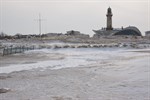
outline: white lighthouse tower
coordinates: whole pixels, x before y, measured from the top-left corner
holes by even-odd
[[[107,25],[106,30],[113,30],[112,25],[112,16],[113,16],[110,6],[107,10],[107,15],[106,13],[107,19]]]

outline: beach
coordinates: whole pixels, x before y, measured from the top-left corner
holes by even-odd
[[[149,75],[150,71],[150,56],[149,49],[125,49],[107,48],[103,49],[99,48],[77,48],[75,49],[59,49],[55,50],[47,49],[42,49],[38,50],[28,51],[24,53],[11,55],[1,58],[0,77],[0,88],[5,88],[11,90],[6,93],[1,93],[0,98],[3,100],[150,100],[150,79]]]

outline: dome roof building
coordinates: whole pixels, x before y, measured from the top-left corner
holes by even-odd
[[[111,8],[109,7],[107,10],[106,18],[107,16],[107,23],[106,21],[107,25],[106,28],[103,28],[99,30],[93,30],[95,33],[93,37],[97,37],[108,36],[116,36],[129,35],[138,36],[142,36],[142,35],[139,29],[134,26],[130,26],[125,28],[121,27],[123,28],[113,28],[112,25],[112,16],[113,16]]]

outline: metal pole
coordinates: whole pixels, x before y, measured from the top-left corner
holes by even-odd
[[[42,28],[41,25],[42,27],[41,22],[41,14],[39,12],[39,34],[41,39],[41,32]]]

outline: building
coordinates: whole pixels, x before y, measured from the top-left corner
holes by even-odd
[[[112,25],[112,17],[113,15],[110,7],[109,7],[106,15],[107,17],[107,25],[106,30],[113,30]]]
[[[64,35],[61,33],[46,33],[45,36],[48,37],[52,37]]]
[[[125,28],[121,27],[122,28],[113,28],[112,25],[112,16],[113,16],[111,8],[109,7],[107,10],[107,14],[106,15],[107,19],[106,28],[103,28],[99,30],[93,30],[95,33],[93,37],[99,38],[100,37],[105,37],[116,36],[129,35],[138,36],[142,36],[140,30],[134,26],[130,26]]]
[[[82,34],[78,31],[70,30],[72,31],[67,31],[66,35],[76,36]]]
[[[146,31],[145,34],[146,37],[150,37],[150,31]]]
[[[89,38],[89,35],[81,33],[78,31],[70,30],[72,31],[67,31],[67,33],[65,35],[73,37],[82,38]]]

